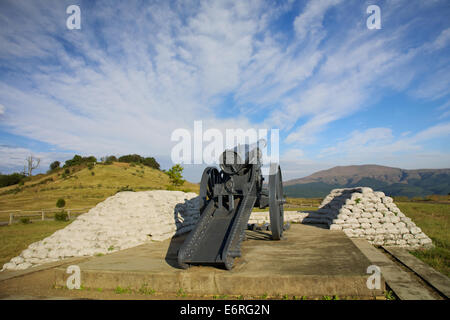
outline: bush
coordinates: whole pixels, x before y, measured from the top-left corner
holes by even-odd
[[[59,168],[60,168],[60,163],[59,161],[55,161],[51,163],[50,166],[50,170],[55,170]]]
[[[68,221],[68,214],[63,210],[60,212],[55,213],[54,217],[55,221]]]
[[[142,164],[146,166],[160,170],[160,166],[158,162],[152,157],[147,157],[145,158],[141,156],[136,154],[131,154],[133,155],[126,155],[119,157],[118,161],[120,162],[129,163]]]
[[[32,222],[31,221],[30,218],[25,217],[21,217],[23,218],[20,218],[20,222],[24,224],[28,224]]]
[[[75,155],[72,159],[65,161],[65,163],[64,167],[66,167],[78,165],[88,163],[96,163],[97,161],[97,160],[94,156],[84,157],[83,157],[79,155]]]
[[[181,165],[177,164],[165,173],[169,176],[170,182],[171,180],[172,185],[176,186],[180,186],[184,184],[185,180],[182,179],[182,172],[184,168]]]
[[[116,194],[123,191],[130,191],[135,192],[135,190],[131,188],[127,185],[128,186],[124,186],[118,189],[116,193]]]
[[[90,161],[87,165],[88,169],[91,170],[94,168],[95,163],[91,162]]]
[[[61,198],[57,200],[56,205],[58,208],[63,208],[65,205],[66,204],[64,199]]]
[[[101,160],[104,164],[113,164],[111,163],[116,162],[118,161],[116,157],[114,156],[104,156],[106,157],[102,157]]]
[[[95,174],[94,170],[93,172],[92,170],[91,175],[94,176]]]
[[[0,188],[3,187],[4,187],[17,184],[21,182],[23,179],[24,181],[26,177],[24,174],[18,173],[11,173],[13,174],[5,175],[0,174]]]

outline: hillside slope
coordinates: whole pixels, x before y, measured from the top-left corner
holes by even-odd
[[[70,167],[70,173],[65,178],[64,169],[60,169],[54,173],[36,176],[22,186],[16,185],[0,188],[0,210],[34,210],[50,208],[54,208],[58,198],[65,198],[67,208],[78,208],[91,207],[117,192],[121,188],[130,188],[135,191],[164,189],[171,189],[169,178],[164,172],[142,165],[115,162],[110,165],[97,164],[91,171],[86,166]],[[198,192],[200,186],[186,181],[178,190]],[[7,213],[0,213],[0,217],[4,218]]]
[[[328,194],[332,189],[336,188],[362,186],[370,187],[376,190],[380,190],[391,196],[406,196],[410,197],[423,196],[434,194],[447,195],[450,191],[450,169],[426,169],[410,170],[374,165],[361,165],[359,166],[340,166],[317,172],[309,176],[284,182],[285,190],[286,195],[293,197],[322,197]]]

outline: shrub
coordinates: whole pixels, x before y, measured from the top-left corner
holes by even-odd
[[[152,157],[147,157],[145,158],[139,155],[135,154],[130,154],[132,155],[126,155],[119,157],[118,161],[121,162],[138,164],[142,164],[149,167],[156,168],[154,169],[160,170],[160,166],[158,162]]]
[[[95,174],[94,170],[93,172],[92,170],[91,175],[94,176]]]
[[[180,186],[184,184],[185,180],[182,179],[182,172],[184,168],[181,165],[177,164],[165,173],[169,176],[170,182],[171,180],[172,185],[176,186]]]
[[[94,156],[84,157],[83,157],[79,155],[75,155],[72,159],[65,161],[65,163],[64,167],[66,167],[78,165],[88,163],[96,163],[97,161],[97,160]]]
[[[64,172],[65,175],[69,175],[70,173],[70,171],[67,167]]]
[[[55,213],[54,218],[57,221],[67,221],[68,219],[68,214],[63,210],[60,212]]]
[[[113,156],[106,156],[101,158],[101,161],[105,164],[113,164],[111,163],[116,162],[118,161],[116,157],[112,155]]]
[[[13,174],[5,175],[0,174],[0,188],[20,183],[20,182],[25,180],[26,176],[24,174],[18,173],[11,173]]]
[[[30,218],[25,217],[21,217],[23,218],[20,218],[20,222],[24,224],[28,224],[32,222],[31,221]]]
[[[91,170],[94,168],[95,163],[91,162],[90,161],[87,165],[88,169]]]
[[[50,170],[54,170],[59,168],[60,167],[60,163],[59,161],[55,161],[51,163],[50,166]]]
[[[135,190],[131,188],[127,185],[128,186],[124,186],[118,189],[116,193],[116,194],[120,192],[126,191],[130,191],[135,192]]]
[[[61,198],[57,200],[56,205],[58,208],[63,208],[65,205],[66,204],[64,199]]]

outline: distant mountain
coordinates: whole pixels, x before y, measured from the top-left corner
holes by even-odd
[[[411,197],[424,196],[434,194],[443,194],[445,195],[450,193],[450,169],[426,169],[408,170],[397,168],[375,165],[356,165],[354,166],[338,166],[327,170],[319,171],[309,176],[303,178],[290,180],[284,182],[284,192],[286,196],[293,197],[325,197],[333,188],[339,188],[361,186],[368,186],[378,191],[382,191],[391,196],[406,196]]]

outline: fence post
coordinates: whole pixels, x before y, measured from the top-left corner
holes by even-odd
[[[68,220],[70,220],[71,219],[70,214],[70,210],[67,210],[68,216]]]
[[[9,225],[12,225],[13,221],[13,215],[12,211],[9,215]]]
[[[45,215],[44,210],[41,211],[41,216],[43,222],[45,219]]]

